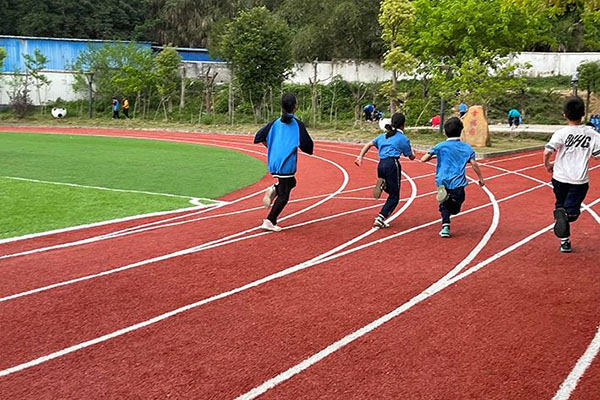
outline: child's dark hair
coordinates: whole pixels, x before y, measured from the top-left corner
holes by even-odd
[[[463,122],[460,119],[456,117],[451,117],[444,125],[444,129],[446,136],[450,138],[455,137],[460,137],[462,132],[464,128]]]
[[[567,119],[571,121],[581,121],[585,114],[585,106],[584,101],[579,97],[575,96],[567,99],[563,107],[563,111]]]
[[[284,95],[283,95],[281,100],[282,114],[281,121],[284,123],[289,123],[294,118],[293,114],[295,110],[297,104],[297,100],[294,94],[289,93]]]
[[[406,118],[404,114],[400,113],[396,113],[392,116],[391,121],[391,123],[385,125],[386,133],[386,138],[389,138],[395,135],[397,131],[397,129],[402,128],[404,127]]]

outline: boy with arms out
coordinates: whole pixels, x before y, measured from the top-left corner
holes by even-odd
[[[590,157],[600,158],[600,135],[590,127],[581,124],[585,111],[584,101],[578,97],[572,97],[567,100],[564,106],[564,115],[568,122],[568,126],[556,131],[545,148],[544,155],[544,163],[547,171],[553,173],[552,182],[556,200],[554,214],[555,221],[554,232],[557,237],[561,239],[560,251],[564,253],[570,253],[572,249],[570,238],[570,223],[576,221],[580,214],[580,209],[589,188],[589,161]],[[549,161],[554,153],[556,154],[554,165]]]
[[[460,137],[464,126],[460,118],[452,117],[445,123],[444,130],[447,140],[438,144],[422,157],[421,161],[426,162],[437,156],[436,177],[437,199],[440,204],[439,208],[442,218],[442,228],[439,234],[444,238],[450,237],[450,217],[459,213],[465,200],[465,188],[468,184],[466,176],[466,164],[470,163],[479,179],[479,186],[485,186],[482,173],[475,159],[475,153],[471,146],[461,141]]]
[[[259,130],[254,139],[254,143],[261,143],[268,148],[267,158],[269,171],[273,177],[278,179],[278,183],[268,188],[262,201],[266,208],[273,206],[260,228],[265,230],[278,232],[283,229],[277,225],[277,219],[289,201],[291,191],[296,185],[295,174],[297,170],[297,156],[298,148],[309,155],[313,153],[313,142],[309,135],[303,122],[297,119],[294,114],[297,110],[297,100],[293,94],[287,94],[282,97],[281,103],[282,109],[282,116]]]
[[[409,140],[403,133],[405,122],[405,117],[402,113],[397,113],[392,116],[390,123],[385,125],[386,132],[382,134],[364,146],[355,161],[356,166],[361,166],[364,156],[373,145],[378,149],[380,159],[377,170],[378,179],[374,189],[374,197],[378,200],[383,190],[389,194],[388,198],[374,222],[373,228],[386,228],[390,225],[385,221],[392,213],[399,203],[401,168],[399,161],[400,156],[403,155],[411,160],[416,159]]]

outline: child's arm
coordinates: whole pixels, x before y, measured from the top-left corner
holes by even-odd
[[[553,173],[553,163],[550,162],[550,160],[554,152],[547,149],[544,151],[543,159],[544,157],[544,164],[546,169],[549,173]]]
[[[363,159],[365,155],[374,144],[372,141],[364,145],[360,152],[355,161],[355,163],[357,166],[361,166],[362,162]]]
[[[414,161],[416,157],[414,149],[411,148],[411,154],[407,157],[412,161],[413,159]]]
[[[471,163],[473,169],[477,175],[479,180],[479,184],[481,187],[485,186],[484,179],[481,171],[478,164],[475,159],[471,159],[469,162]]]
[[[433,157],[433,154],[429,153],[426,153],[421,159],[420,161],[422,162],[426,162],[430,161]]]

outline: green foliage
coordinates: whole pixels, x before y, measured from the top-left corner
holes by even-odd
[[[1,47],[0,48],[0,68],[4,67],[3,66],[4,60],[6,58],[7,54],[5,49]]]
[[[598,94],[600,90],[600,62],[587,62],[580,64],[578,68],[579,80],[579,85],[584,88],[589,92]]]
[[[39,36],[100,39],[131,39],[135,37],[136,26],[141,25],[145,18],[145,14],[149,0],[103,0],[97,1],[87,0],[0,0],[0,34],[12,35]]]
[[[25,62],[26,74],[33,80],[33,84],[37,91],[38,103],[41,104],[41,89],[45,86],[49,86],[51,82],[46,76],[41,73],[46,67],[49,61],[49,59],[45,56],[36,48],[33,55],[25,54],[23,55]]]
[[[378,6],[379,1],[367,0],[308,0],[304,1],[290,0],[285,0],[280,5],[275,7],[274,11],[287,21],[293,33],[292,46],[295,59],[299,61],[304,61],[342,59],[374,59],[380,57],[382,50],[382,42],[380,38],[380,31],[377,24]]]
[[[287,24],[280,18],[272,13],[264,7],[260,7],[241,12],[238,17],[228,24],[226,32],[217,46],[230,65],[235,77],[243,93],[254,105],[255,110],[260,113],[266,102],[267,93],[274,88],[279,87],[288,75],[293,64],[290,41],[291,35]]]
[[[384,56],[383,67],[389,70],[404,73],[409,73],[413,71],[416,64],[414,56],[407,51],[407,47],[410,42],[410,38],[415,20],[415,8],[411,1],[405,0],[383,0],[381,4],[381,11],[379,17],[379,24],[383,27],[382,37],[388,46],[388,50]]]
[[[175,49],[171,47],[166,47],[161,52],[156,55],[154,60],[155,64],[155,71],[157,84],[156,86],[159,94],[163,97],[170,97],[176,92],[178,79],[178,70],[181,58]]]
[[[410,47],[412,54],[419,56],[421,62],[429,65],[444,64],[456,67],[461,66],[464,62],[476,59],[486,65],[493,66],[499,58],[520,51],[533,42],[545,25],[544,21],[546,14],[540,9],[538,0],[491,0],[483,2],[478,0],[415,0],[416,16],[414,31]]]
[[[151,91],[157,80],[153,67],[153,59],[151,50],[132,42],[127,44],[121,43],[108,44],[101,46],[91,45],[84,51],[80,52],[72,68],[76,71],[74,90],[87,94],[89,79],[93,79],[94,99],[103,104],[108,104],[112,96],[132,95],[141,91]]]

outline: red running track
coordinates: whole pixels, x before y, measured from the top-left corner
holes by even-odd
[[[329,160],[301,157],[299,184],[292,197],[298,199],[349,190],[281,224],[310,223],[279,233],[250,237],[259,231],[243,233],[243,240],[95,277],[103,272],[252,229],[265,213],[256,209],[261,195],[215,210],[177,220],[187,222],[99,241],[0,260],[0,307],[3,324],[0,339],[0,392],[6,398],[119,398],[124,397],[235,398],[287,371],[291,373],[263,395],[272,398],[552,398],[587,348],[600,323],[598,257],[599,224],[586,212],[574,228],[574,254],[559,255],[555,238],[547,232],[532,238],[502,257],[489,261],[503,250],[551,224],[552,190],[527,177],[547,181],[539,153],[494,160],[483,169],[486,176],[506,174],[487,181],[491,195],[470,184],[463,215],[454,218],[452,239],[442,240],[437,235],[438,226],[433,179],[434,165],[403,161],[403,171],[414,180],[418,196],[412,201],[409,181],[403,182],[402,199],[408,207],[387,230],[372,233],[342,249],[324,262],[301,264],[367,232],[378,208],[352,212],[378,203],[367,198],[375,171],[373,162],[358,168],[352,164],[358,145],[317,142],[317,155]],[[484,261],[486,266],[425,298],[392,319],[303,369],[296,368],[301,362],[412,300],[458,265],[466,271]],[[239,151],[262,152],[248,137],[182,133],[63,129],[63,133],[115,135],[234,147]],[[0,245],[0,255],[76,241],[172,217],[156,217],[53,235]],[[600,392],[598,359],[581,378],[572,398],[592,398]],[[264,189],[271,180],[267,179],[225,198],[230,201]],[[600,197],[598,170],[593,170],[588,203]],[[285,216],[317,203],[322,197],[291,203]],[[204,300],[208,301],[166,318],[164,314]],[[270,280],[248,288],[242,286],[267,276]],[[165,318],[134,329],[139,324],[161,315]],[[492,194],[499,201],[496,212],[490,204]],[[272,274],[297,266],[280,278]],[[22,128],[26,131],[57,131],[45,128]],[[525,174],[518,177],[492,166]],[[343,169],[350,176],[345,186]],[[472,262],[460,264],[469,254]],[[84,281],[67,283],[86,276]]]

